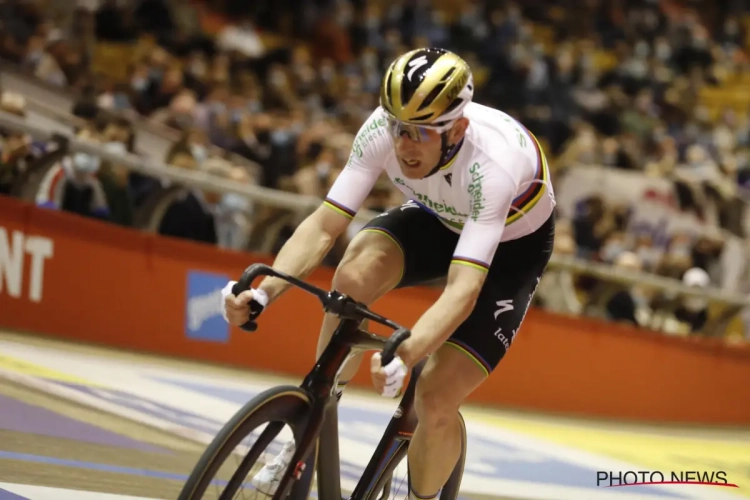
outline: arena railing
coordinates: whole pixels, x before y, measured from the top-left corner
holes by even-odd
[[[4,61],[0,61],[0,90],[22,94],[26,100],[27,110],[38,115],[57,120],[60,126],[76,126],[82,123],[80,118],[72,114],[72,109],[80,96],[70,89],[53,86],[23,72],[17,65]],[[108,114],[128,119],[133,125],[136,133],[135,146],[138,151],[158,160],[165,157],[169,149],[180,138],[180,132],[167,126],[156,123],[143,116],[107,110]],[[210,149],[214,155],[224,157],[236,165],[246,167],[256,179],[263,173],[260,165],[246,158],[212,145]]]
[[[249,184],[242,184],[202,172],[174,167],[161,162],[145,159],[132,154],[119,154],[108,151],[100,144],[75,138],[38,125],[18,116],[0,111],[0,127],[25,133],[40,141],[51,141],[60,135],[64,136],[71,152],[82,152],[98,156],[104,160],[122,165],[134,171],[174,183],[222,193],[233,193],[244,196],[259,204],[294,211],[300,214],[312,213],[322,201],[315,197],[299,195]],[[659,291],[667,297],[699,297],[718,307],[704,331],[707,335],[719,337],[725,332],[730,321],[743,309],[750,306],[750,300],[746,296],[712,287],[700,288],[686,286],[679,280],[615,267],[578,258],[553,254],[549,269],[567,271],[576,275],[587,276],[626,287],[638,286]],[[366,221],[375,216],[376,212],[364,210],[356,215],[355,220]]]

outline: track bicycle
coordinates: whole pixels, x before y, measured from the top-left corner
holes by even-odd
[[[404,461],[417,420],[413,407],[416,383],[425,361],[414,366],[404,394],[369,462],[350,495],[342,496],[337,409],[335,390],[339,372],[346,361],[357,352],[382,349],[382,362],[384,366],[392,360],[399,345],[411,335],[410,331],[394,322],[369,310],[367,306],[335,291],[324,291],[302,280],[289,276],[263,264],[254,264],[247,268],[233,290],[235,295],[250,288],[253,281],[260,276],[275,276],[319,298],[325,311],[337,315],[341,320],[325,350],[300,386],[289,385],[272,388],[256,396],[235,414],[219,432],[200,458],[179,495],[178,500],[198,500],[214,494],[221,500],[240,498],[283,500],[306,500],[312,495],[314,479],[318,500],[387,500],[408,497],[408,480],[394,477],[400,463]],[[252,486],[250,479],[274,454],[266,451],[286,426],[296,449],[273,495],[265,495]],[[457,500],[463,473],[466,454],[466,432],[464,418],[460,417],[463,431],[461,453],[453,472],[440,493],[439,500]],[[365,319],[387,326],[395,331],[388,339],[359,328]],[[255,324],[249,321],[242,328],[253,332]],[[240,445],[249,437],[256,439],[252,445]],[[232,465],[225,463],[233,456],[240,464]],[[228,480],[219,477],[220,470]],[[248,495],[238,493],[246,488]]]

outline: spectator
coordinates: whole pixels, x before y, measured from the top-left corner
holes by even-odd
[[[593,196],[585,201],[578,214],[573,222],[575,241],[579,251],[579,256],[586,257],[590,257],[596,254],[600,250],[610,234],[615,228],[615,221],[612,215],[606,207],[602,198],[597,196]]]
[[[750,187],[750,129],[740,76],[748,69],[741,18],[729,12],[700,18],[697,4],[678,16],[665,3],[574,2],[565,9],[542,3],[465,2],[453,13],[426,2],[337,2],[278,2],[272,8],[238,2],[223,2],[238,12],[215,39],[197,32],[205,5],[195,10],[187,1],[150,0],[133,4],[104,0],[96,9],[96,36],[100,42],[136,41],[116,69],[128,76],[94,74],[86,16],[80,15],[60,26],[50,22],[33,1],[0,4],[0,52],[53,85],[77,86],[83,93],[75,113],[88,121],[103,120],[103,110],[137,114],[183,132],[168,159],[176,165],[247,183],[247,170],[218,166],[214,145],[260,164],[263,186],[322,197],[345,163],[357,128],[376,104],[383,67],[397,54],[415,45],[438,45],[460,51],[473,68],[478,101],[504,109],[527,125],[546,147],[556,184],[576,166],[629,170],[631,174],[673,180],[681,211],[696,216],[692,234],[672,230],[666,249],[663,238],[633,232],[628,206],[615,206],[605,193],[584,200],[571,220],[562,220],[557,252],[637,268],[680,279],[692,268],[701,268],[711,276],[720,276],[722,238],[700,236],[706,226],[719,226],[743,235],[741,194]],[[161,182],[104,162],[96,175],[104,187],[113,220],[127,224],[130,209],[138,210],[149,196],[171,193],[164,220],[164,233],[229,246],[243,245],[245,236],[230,239],[229,234],[245,235],[248,227],[261,236],[282,217],[288,229],[296,223],[295,215],[247,205],[245,198],[161,186]],[[100,129],[103,141],[113,150],[134,152],[134,135],[128,123],[109,120]],[[11,162],[5,151],[33,152],[34,144],[20,145],[21,136],[3,137],[5,187],[25,161]],[[365,204],[379,211],[401,200],[393,188],[378,187]],[[609,315],[632,322],[628,301],[619,294]],[[287,20],[275,14],[285,6],[295,8]],[[739,89],[712,99],[736,80]],[[591,289],[591,280],[577,280],[578,291]],[[189,213],[198,218],[194,228],[188,227]],[[558,300],[548,300],[570,310],[577,308]],[[99,43],[96,53],[118,44]],[[313,41],[304,47],[292,41],[296,38]],[[630,293],[630,302],[639,303],[638,294]]]
[[[583,305],[578,297],[578,293],[575,286],[575,279],[570,271],[549,268],[543,276],[536,295],[538,304],[548,310],[560,313],[578,315],[583,311]],[[570,224],[561,223],[556,225],[554,247],[554,253],[561,256],[572,257],[576,254],[575,242]]]
[[[612,321],[629,323],[635,326],[639,326],[638,313],[639,306],[642,307],[641,293],[637,290],[630,290],[624,287],[616,287],[616,290],[610,296],[606,303],[605,309],[607,318]],[[631,252],[624,252],[619,255],[615,261],[616,267],[626,272],[642,271],[642,264],[638,256]]]
[[[706,300],[700,297],[684,297],[681,301],[674,313],[675,318],[680,322],[687,327],[688,331],[692,333],[696,333],[701,331],[705,325],[708,319],[708,305]],[[690,269],[683,275],[682,280],[685,286],[699,288],[706,288],[710,283],[710,278],[708,274],[705,270],[696,267]]]
[[[124,226],[132,226],[134,221],[134,211],[135,205],[129,182],[130,174],[129,170],[122,165],[105,161],[104,160],[98,173],[98,178],[102,186],[108,206],[110,210],[110,222]],[[104,144],[108,151],[113,153],[124,154],[127,150],[125,142],[115,141],[111,141]]]
[[[197,190],[185,188],[171,194],[165,210],[159,222],[158,229],[159,234],[215,245],[218,241],[213,210],[213,204],[217,201],[214,193],[204,193]],[[199,166],[188,148],[173,150],[167,160],[167,164],[189,170],[196,170]]]
[[[97,39],[106,41],[119,42],[130,40],[133,35],[133,31],[130,19],[130,11],[119,6],[117,0],[102,0],[100,6],[96,12],[95,16],[96,36]]]
[[[100,159],[89,154],[79,152],[63,159],[61,163],[49,171],[43,181],[36,199],[37,205],[41,207],[62,210],[83,216],[106,220],[109,219],[110,213],[103,187],[96,176],[100,166]],[[78,137],[85,137],[85,133]]]
[[[240,249],[246,248],[249,242],[250,234],[252,228],[251,217],[253,213],[253,206],[247,198],[235,193],[215,194],[206,194],[206,200],[214,205],[214,211],[218,245],[223,248]],[[242,168],[234,167],[227,161],[213,158],[206,161],[203,170],[222,178],[233,181],[236,185],[246,185],[250,183],[250,177]]]

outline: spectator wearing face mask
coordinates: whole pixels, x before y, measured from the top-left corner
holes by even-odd
[[[340,171],[337,167],[336,162],[335,152],[330,148],[325,147],[310,164],[303,167],[294,174],[290,187],[296,192],[304,195],[324,198],[333,181]]]
[[[699,237],[692,249],[691,254],[692,262],[694,267],[701,268],[712,274],[715,268],[719,263],[720,258],[724,248],[724,241],[721,234],[707,233]]]
[[[692,251],[694,244],[692,235],[686,232],[676,232],[672,237],[670,242],[657,270],[658,274],[676,279],[680,279],[687,270],[694,266],[692,256]]]
[[[208,193],[195,189],[184,188],[171,191],[161,205],[162,212],[159,217],[157,225],[158,234],[216,245],[218,241],[217,237],[215,215],[215,206],[219,196],[215,193]],[[193,171],[198,169],[197,162],[187,147],[173,150],[167,159],[167,163],[173,166]]]
[[[168,65],[165,62],[166,69],[157,66],[151,69],[148,82],[148,86],[139,94],[135,105],[139,112],[146,115],[150,115],[157,110],[169,106],[173,99],[183,90],[184,76],[182,69],[177,65],[173,63]]]
[[[297,166],[296,142],[300,131],[289,118],[278,114],[272,115],[262,115],[257,117],[254,124],[254,136],[256,141],[253,147],[254,151],[267,154],[260,163],[263,168],[263,186],[276,189],[280,188],[279,182],[284,176],[292,176]]]
[[[616,224],[613,215],[605,205],[604,200],[598,196],[590,196],[582,205],[581,209],[574,219],[573,223],[574,229],[574,234],[579,254],[582,258],[587,258],[599,252],[603,244],[611,233],[616,229]]]
[[[98,177],[104,191],[107,202],[110,209],[110,220],[116,224],[128,227],[133,226],[134,214],[134,199],[129,184],[130,173],[128,169],[122,165],[112,162],[104,161],[101,166]],[[128,153],[124,142],[112,141],[104,144],[104,147],[110,152],[118,154],[123,154]]]
[[[647,234],[641,234],[636,237],[634,247],[634,251],[638,256],[643,264],[644,270],[651,272],[655,272],[660,264],[662,256],[662,251],[654,245],[651,235]]]
[[[640,295],[637,291],[622,287],[611,295],[605,306],[605,313],[607,318],[612,321],[629,323],[635,326],[639,326],[638,313],[639,307],[643,305]],[[638,272],[642,270],[642,264],[638,256],[631,252],[623,252],[616,259],[615,264],[619,269],[629,272]]]
[[[241,250],[246,249],[248,244],[252,227],[251,216],[254,212],[254,207],[249,198],[236,193],[210,193],[205,198],[207,202],[211,204],[211,210],[214,215],[217,237],[217,243],[220,247]],[[204,172],[232,181],[237,185],[250,184],[250,177],[244,169],[233,166],[225,160],[214,158],[207,160],[202,168]]]
[[[193,126],[195,117],[196,106],[197,102],[195,94],[191,90],[183,89],[176,94],[167,107],[155,111],[151,116],[152,121],[180,130],[185,130]]]
[[[82,216],[108,220],[110,212],[105,193],[101,183],[96,176],[100,166],[100,159],[86,153],[78,152],[62,160],[61,164],[54,167],[45,175],[36,198],[36,204],[43,208],[57,209],[77,214]]]
[[[605,263],[614,264],[622,254],[630,250],[630,245],[626,234],[622,232],[615,232],[608,237],[603,245],[599,254],[600,259]]]
[[[674,312],[675,318],[684,325],[692,333],[697,333],[701,331],[707,322],[708,318],[708,304],[705,298],[699,297],[683,297]],[[704,289],[710,285],[710,278],[707,272],[700,268],[695,267],[688,270],[682,277],[682,281],[685,286]]]

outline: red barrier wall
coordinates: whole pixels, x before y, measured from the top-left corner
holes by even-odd
[[[222,251],[216,248],[154,236],[24,204],[16,200],[0,197],[0,326],[75,340],[303,376],[311,365],[322,312],[316,300],[293,289],[263,314],[260,330],[252,335],[234,329],[225,340],[192,339],[187,333],[188,296],[205,298],[191,303],[192,317],[204,335],[220,335],[224,324],[211,297],[194,290],[212,291],[256,260],[271,263],[268,257]],[[725,345],[713,340],[676,338],[583,318],[572,318],[531,310],[508,356],[487,382],[472,395],[471,402],[552,412],[638,420],[725,424],[750,424],[750,348]],[[438,293],[432,289],[397,290],[376,304],[374,309],[410,327]],[[310,280],[323,288],[330,284],[331,270],[317,271]],[[222,274],[205,282],[192,283],[187,276],[194,271]],[[354,381],[358,384],[369,384],[369,377],[364,367]]]

